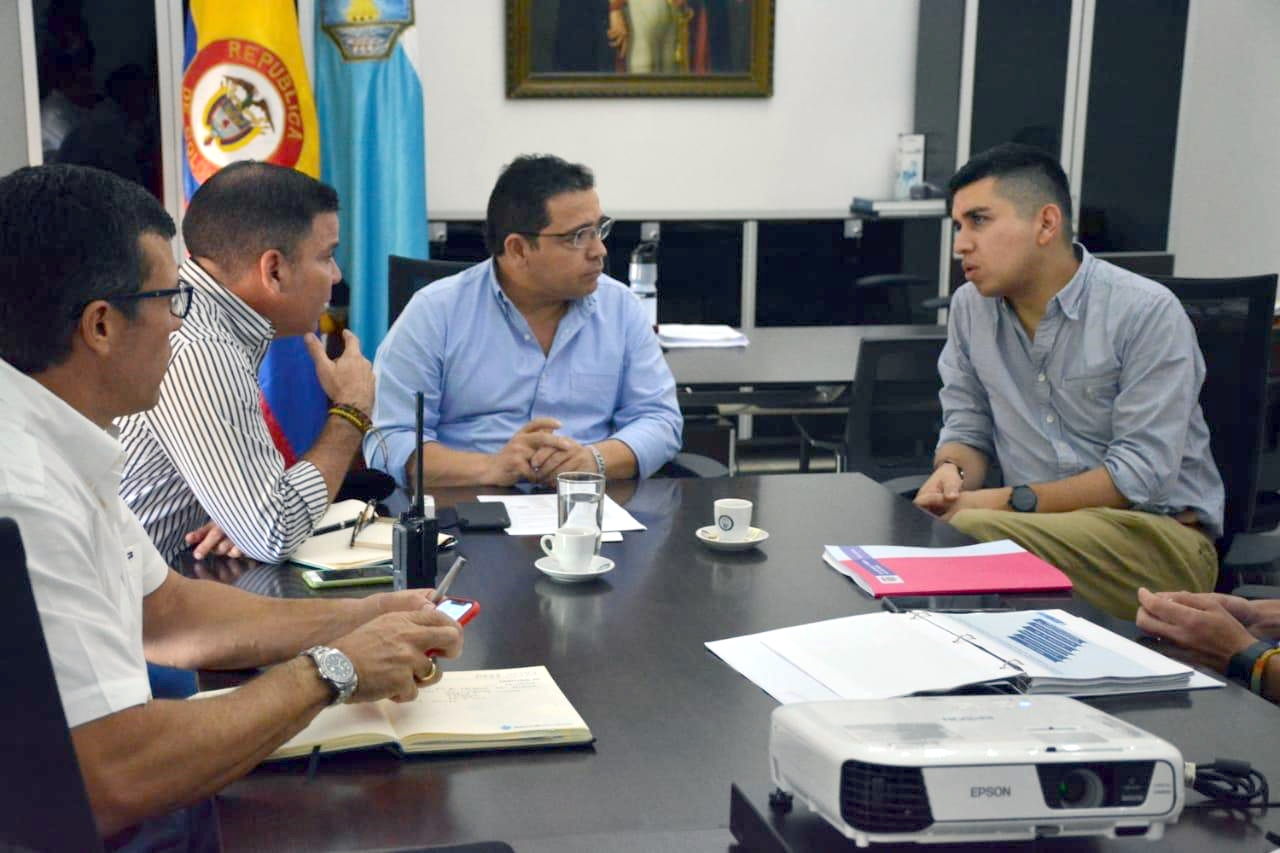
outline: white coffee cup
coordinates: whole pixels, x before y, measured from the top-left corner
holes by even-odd
[[[563,527],[554,533],[542,536],[540,542],[542,550],[549,556],[555,558],[561,571],[571,573],[580,573],[588,571],[595,555],[599,533],[595,529]]]
[[[748,499],[727,498],[714,501],[714,519],[719,538],[724,541],[734,542],[743,541],[749,537],[753,505]]]

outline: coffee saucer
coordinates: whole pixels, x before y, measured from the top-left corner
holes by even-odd
[[[592,558],[589,568],[583,572],[566,572],[561,570],[557,559],[552,556],[545,556],[536,560],[534,564],[537,569],[555,581],[566,583],[582,582],[592,580],[609,572],[615,567],[614,560],[597,555]]]
[[[760,528],[750,527],[746,538],[742,540],[728,541],[721,538],[718,528],[713,524],[696,529],[696,537],[712,549],[726,551],[737,551],[751,549],[770,538],[768,532]]]

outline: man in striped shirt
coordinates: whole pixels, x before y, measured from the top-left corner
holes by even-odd
[[[374,379],[354,334],[344,331],[345,352],[331,361],[314,333],[334,285],[342,276],[333,255],[339,238],[338,197],[333,188],[291,169],[257,161],[231,164],[210,178],[193,196],[183,223],[183,235],[191,256],[179,269],[179,278],[196,290],[185,325],[171,336],[172,356],[156,407],[120,420],[121,436],[128,458],[120,491],[170,565],[190,545],[198,559],[210,554],[245,555],[270,563],[286,559],[309,534],[333,499],[358,448],[373,404]],[[300,460],[288,467],[270,434],[261,409],[258,369],[273,338],[304,334],[320,385],[336,406],[315,443]]]
[[[0,516],[16,520],[62,706],[91,809],[109,849],[203,851],[217,848],[210,796],[252,768],[335,701],[412,700],[437,669],[429,654],[454,658],[462,649],[462,629],[430,603],[430,590],[408,590],[360,599],[288,600],[257,596],[229,585],[186,578],[169,569],[117,494],[122,449],[111,431],[112,420],[155,404],[175,333],[192,304],[191,286],[179,282],[170,244],[174,223],[151,195],[135,184],[96,169],[58,164],[24,168],[0,179],[0,429]],[[276,664],[235,691],[200,701],[156,700],[148,690],[147,660],[192,669],[241,669]]]

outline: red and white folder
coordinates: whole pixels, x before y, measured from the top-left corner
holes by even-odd
[[[1071,580],[1061,571],[1009,539],[973,545],[949,548],[886,546],[825,546],[823,558],[832,568],[849,577],[872,597],[1063,591],[1072,589]]]

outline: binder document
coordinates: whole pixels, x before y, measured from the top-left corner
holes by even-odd
[[[707,648],[781,702],[827,699],[880,699],[911,695],[979,690],[1088,696],[1221,686],[1215,679],[1063,610],[1030,610],[998,613],[943,614],[918,611],[851,616],[707,643]]]

